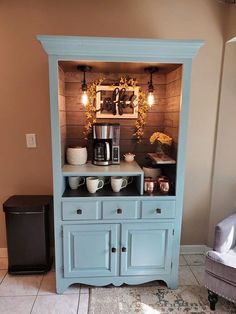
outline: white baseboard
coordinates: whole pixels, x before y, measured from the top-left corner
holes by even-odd
[[[181,245],[180,249],[180,253],[183,254],[204,254],[208,251],[212,249],[211,248],[205,245]]]
[[[204,254],[208,251],[212,249],[211,248],[205,245],[181,245],[180,249],[180,253],[183,254]],[[7,257],[7,248],[0,248],[0,257]],[[54,251],[53,247],[52,249],[51,247],[51,251]]]
[[[8,257],[7,250],[7,248],[0,248],[0,257]]]

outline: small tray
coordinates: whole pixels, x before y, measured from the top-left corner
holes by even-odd
[[[148,157],[152,159],[152,160],[156,162],[156,164],[176,164],[176,161],[169,156],[165,154],[161,153],[162,154],[158,153],[147,153]]]

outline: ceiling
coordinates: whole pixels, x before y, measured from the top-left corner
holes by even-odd
[[[145,72],[144,68],[151,66],[157,66],[159,69],[159,73],[166,73],[171,71],[175,69],[180,66],[180,64],[160,63],[146,63],[124,62],[101,62],[79,61],[59,61],[59,64],[62,69],[66,72],[77,72],[77,66],[80,65],[87,65],[92,67],[91,72],[98,73],[143,73]]]

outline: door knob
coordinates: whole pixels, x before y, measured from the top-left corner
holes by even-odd
[[[82,209],[78,209],[77,212],[77,214],[81,215],[82,213]]]
[[[112,247],[111,251],[113,252],[111,253],[116,253],[116,251],[117,251],[115,247]]]
[[[126,247],[122,247],[122,252],[126,252],[127,251]]]
[[[117,214],[122,214],[122,209],[120,208],[117,209]]]
[[[161,209],[160,208],[156,208],[156,213],[159,213],[157,214],[161,213]]]

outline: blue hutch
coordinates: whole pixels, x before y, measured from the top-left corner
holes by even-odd
[[[48,55],[49,63],[51,120],[52,139],[54,206],[56,287],[58,293],[63,293],[68,286],[75,283],[80,283],[99,286],[111,284],[118,286],[124,283],[129,284],[137,284],[155,280],[163,280],[171,288],[176,288],[178,284],[178,273],[183,200],[186,141],[188,118],[192,59],[203,44],[201,40],[168,40],[65,36],[40,36],[37,37]],[[82,166],[73,166],[66,164],[63,157],[65,151],[59,110],[59,73],[58,66],[61,61],[73,61],[80,60],[87,62],[114,62],[141,63],[178,64],[182,67],[179,124],[178,131],[177,162],[175,168],[175,192],[170,195],[148,195],[143,192],[144,173],[141,167],[135,162],[103,167],[95,166],[90,163]],[[91,196],[83,190],[69,191],[67,184],[68,177],[73,176],[130,176],[134,179],[135,191],[127,189],[125,193],[97,193]]]

